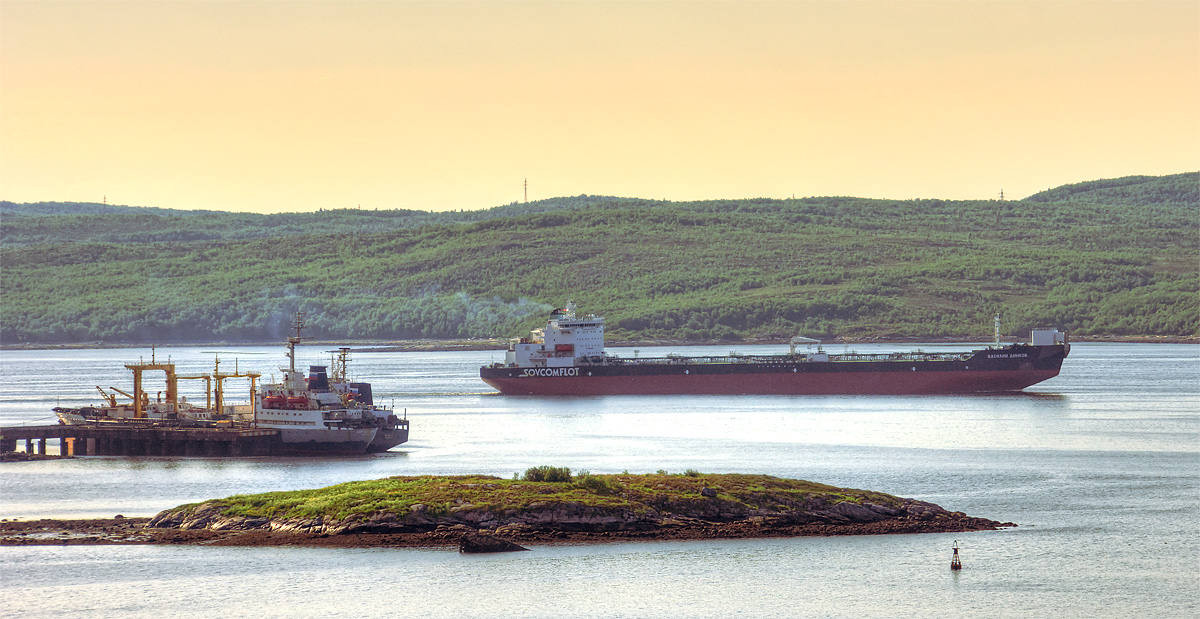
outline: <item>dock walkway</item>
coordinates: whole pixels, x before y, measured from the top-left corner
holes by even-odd
[[[276,454],[282,444],[278,429],[176,427],[152,424],[145,425],[97,423],[82,425],[53,425],[0,427],[0,452],[15,451],[18,443],[23,441],[26,453],[46,454],[47,441],[57,441],[60,455],[113,456],[190,456],[213,457],[265,456]]]

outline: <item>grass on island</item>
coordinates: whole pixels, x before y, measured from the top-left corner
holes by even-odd
[[[424,505],[427,516],[445,516],[464,509],[517,513],[565,504],[606,509],[627,509],[637,511],[715,498],[755,509],[773,508],[818,499],[829,505],[845,502],[896,505],[901,499],[882,493],[834,487],[813,482],[747,474],[704,474],[691,470],[676,475],[662,471],[652,474],[593,474],[582,470],[573,475],[567,467],[535,467],[512,479],[481,475],[447,476],[405,476],[345,483],[319,489],[274,492],[230,497],[216,501],[225,516],[282,519],[323,517],[340,521],[355,515],[390,513],[403,517],[416,505]],[[709,488],[709,497],[700,494]],[[186,510],[196,504],[178,507]]]

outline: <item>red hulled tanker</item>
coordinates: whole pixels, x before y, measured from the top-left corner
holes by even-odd
[[[481,379],[505,395],[577,395],[744,394],[791,395],[862,394],[901,395],[1016,391],[1056,376],[1070,348],[1066,334],[1054,329],[1033,330],[1029,343],[996,346],[959,353],[902,352],[881,354],[829,354],[814,340],[794,337],[790,353],[775,355],[742,355],[689,357],[674,355],[658,358],[622,358],[604,352],[604,319],[596,316],[576,317],[573,303],[552,312],[545,327],[509,345],[505,361],[480,368]],[[809,346],[806,352],[796,351],[799,343]]]

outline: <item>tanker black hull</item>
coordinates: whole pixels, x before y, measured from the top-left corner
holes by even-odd
[[[813,361],[794,356],[754,357],[751,361],[722,363],[696,362],[687,358],[673,358],[666,361],[615,360],[557,368],[481,367],[481,379],[505,395],[629,395],[696,394],[826,395],[841,394],[908,395],[1017,391],[1057,376],[1070,347],[1066,344],[1036,346],[1017,345],[976,351],[958,356],[919,355],[861,355],[848,360]]]

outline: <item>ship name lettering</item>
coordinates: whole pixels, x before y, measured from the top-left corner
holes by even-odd
[[[568,368],[531,368],[523,369],[520,375],[522,377],[533,377],[537,376],[544,377],[569,376],[578,376],[578,368],[570,367]]]
[[[1029,356],[1027,353],[1016,353],[1014,354],[989,354],[988,357],[990,359],[1013,358],[1021,358]]]

